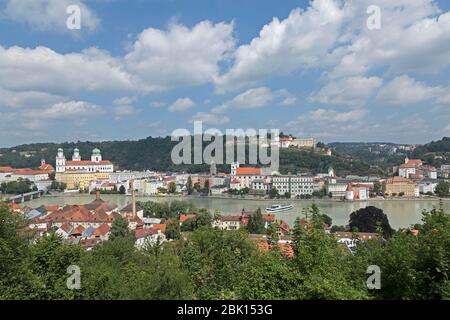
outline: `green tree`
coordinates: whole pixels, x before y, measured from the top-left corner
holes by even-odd
[[[125,194],[126,193],[126,189],[122,184],[119,188],[119,193],[121,194]]]
[[[374,195],[379,195],[381,191],[381,185],[379,181],[375,181],[374,183],[373,192]]]
[[[114,240],[117,238],[129,238],[129,240],[132,236],[132,234],[129,230],[128,227],[128,223],[122,216],[118,216],[113,222],[111,226],[110,234],[109,238],[110,240]]]
[[[248,238],[246,233],[240,230],[220,230],[212,228],[201,228],[189,234],[187,242],[183,247],[180,254],[183,262],[183,266],[191,278],[194,288],[195,295],[197,299],[233,299],[237,297],[237,286],[241,282],[246,270],[246,262],[255,251],[255,246]]]
[[[278,197],[279,195],[278,190],[274,187],[272,187],[269,191],[269,198],[273,199],[274,198]]]
[[[30,265],[31,272],[38,278],[32,289],[35,298],[48,300],[61,299],[75,299],[76,290],[70,290],[67,286],[67,279],[69,276],[66,270],[71,266],[79,266],[80,259],[84,251],[80,246],[67,244],[63,243],[61,238],[54,233],[51,233],[44,237],[31,247],[30,260]]]
[[[181,227],[181,231],[193,231],[201,227],[212,227],[212,220],[213,218],[209,212],[205,209],[200,209],[199,213],[195,215],[196,216],[190,219],[189,219],[183,223]]]
[[[29,256],[29,251],[30,235],[21,231],[25,226],[24,221],[20,215],[14,214],[10,211],[8,206],[0,203],[0,275],[0,299],[31,299],[36,296],[31,294],[30,289],[32,287],[36,277],[31,272],[27,260]]]
[[[206,180],[204,184],[203,193],[207,195],[209,195],[210,191],[209,180]]]
[[[170,220],[167,224],[165,234],[168,239],[171,239],[176,240],[181,238],[180,227],[180,226],[177,220]]]
[[[368,297],[363,279],[364,275],[361,271],[359,274],[354,274],[352,265],[348,260],[348,256],[340,249],[336,240],[325,233],[323,226],[323,219],[317,206],[313,206],[307,210],[308,222],[303,222],[297,218],[293,232],[294,242],[294,259],[301,277],[298,288],[298,295],[300,299],[364,299]]]
[[[448,197],[449,195],[449,183],[444,181],[440,181],[436,187],[435,190],[435,194],[439,196],[440,197]]]
[[[176,192],[176,186],[175,182],[170,182],[168,185],[168,192],[172,194]]]
[[[190,175],[187,180],[187,189],[188,195],[192,195],[193,191],[192,179]]]
[[[383,237],[388,238],[393,235],[394,231],[391,227],[387,216],[382,210],[373,206],[368,206],[368,207],[360,209],[350,214],[350,218],[349,225],[351,229],[358,228],[359,232],[377,232],[380,227],[382,231]]]
[[[299,298],[298,288],[301,284],[302,278],[298,270],[292,261],[275,250],[271,250],[270,252],[253,255],[246,262],[244,266],[245,274],[238,283],[238,299],[249,300],[262,300],[271,299],[275,300],[284,299],[289,299],[293,300]]]
[[[262,215],[261,210],[259,207],[254,213],[255,214],[250,215],[248,221],[247,225],[247,229],[249,233],[260,234],[264,234],[265,232],[265,222]]]

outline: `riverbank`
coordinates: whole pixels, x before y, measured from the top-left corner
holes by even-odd
[[[303,217],[303,210],[309,207],[314,203],[318,206],[322,213],[329,215],[333,220],[333,224],[340,225],[344,225],[348,224],[350,214],[358,209],[370,206],[374,206],[380,208],[387,214],[392,227],[396,229],[406,227],[421,222],[423,210],[431,210],[439,205],[439,199],[416,199],[412,200],[402,199],[383,199],[373,198],[367,201],[338,201],[330,199],[318,199],[314,200],[294,199],[287,200],[273,199],[251,199],[245,198],[211,197],[185,196],[178,195],[172,196],[137,196],[138,201],[153,201],[162,203],[177,200],[187,201],[198,208],[205,208],[212,212],[218,210],[224,215],[239,215],[243,209],[248,210],[264,209],[272,204],[279,203],[291,203],[295,207],[289,211],[277,213],[276,215],[278,219],[282,219],[292,226],[297,217]],[[85,204],[95,200],[95,195],[74,193],[70,194],[49,195],[21,204],[34,208],[44,205],[66,205]],[[103,194],[102,199],[116,203],[118,208],[122,208],[131,203],[131,196]],[[450,212],[450,201],[442,201],[445,212]]]
[[[184,200],[189,199],[213,199],[245,201],[277,202],[308,202],[339,203],[361,203],[373,201],[384,201],[388,202],[391,201],[395,202],[402,201],[411,201],[415,202],[420,201],[437,201],[450,202],[450,198],[442,198],[429,196],[425,197],[412,198],[408,197],[388,198],[380,197],[370,198],[366,200],[346,200],[326,198],[299,199],[295,198],[287,199],[282,198],[278,199],[274,199],[248,196],[221,196],[217,195],[209,196],[185,195],[178,194],[172,195],[147,195],[137,194],[135,198],[162,199]],[[78,193],[60,193],[62,194],[46,195],[42,197],[78,197],[83,195],[86,196],[93,196],[92,194]],[[109,196],[111,195],[131,198],[131,195],[127,194],[112,194],[106,193],[101,196]]]

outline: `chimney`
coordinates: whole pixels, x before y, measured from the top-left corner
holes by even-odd
[[[100,191],[98,190],[96,190],[96,200],[100,200]]]

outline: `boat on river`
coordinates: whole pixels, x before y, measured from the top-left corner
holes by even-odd
[[[266,212],[271,213],[287,211],[293,209],[293,205],[291,204],[285,205],[279,204],[275,204],[271,206],[266,208]]]

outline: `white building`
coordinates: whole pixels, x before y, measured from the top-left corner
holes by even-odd
[[[277,175],[272,177],[272,188],[276,188],[279,194],[283,194],[289,192],[292,197],[299,197],[303,195],[312,195],[314,191],[318,189],[318,184],[314,181],[314,177],[310,175],[298,175],[294,176],[290,175]]]
[[[143,179],[151,177],[155,175],[155,173],[150,171],[115,171],[117,172],[112,172],[110,175],[110,180],[113,182],[124,182],[135,179],[133,180]]]
[[[327,194],[332,196],[334,198],[345,198],[347,189],[348,186],[346,182],[339,182],[335,179],[329,179],[326,184],[327,190]]]
[[[270,179],[265,179],[267,180],[261,179],[254,179],[252,182],[251,189],[254,190],[258,190],[267,192],[268,191],[272,188],[271,187]]]
[[[419,193],[426,194],[430,192],[434,194],[435,192],[436,187],[438,184],[438,182],[430,181],[421,181],[417,183],[417,187],[419,188]]]
[[[238,162],[236,162],[231,164],[231,181],[239,181],[239,185],[237,189],[239,190],[245,188],[252,188],[252,180],[263,180],[267,179],[267,175],[263,175],[261,168],[247,167],[240,167]]]
[[[103,160],[99,149],[95,148],[92,152],[91,156],[91,160],[81,160],[81,157],[78,148],[75,147],[71,162],[64,157],[63,148],[59,148],[56,158],[56,172],[63,173],[61,172],[72,171],[99,172],[107,172],[109,173],[114,171],[113,164],[108,160]]]
[[[154,195],[158,194],[158,189],[160,188],[164,188],[164,181],[154,180],[148,181],[147,179],[144,184],[144,194],[147,195]]]
[[[19,179],[27,179],[32,182],[42,181],[46,180],[50,180],[49,179],[48,171],[39,170],[23,169],[17,169],[11,174],[9,180],[12,181],[16,181]]]
[[[315,148],[316,144],[316,143],[314,138],[295,138],[290,142],[290,146],[292,147],[303,148]]]
[[[14,169],[10,167],[0,167],[0,183],[8,180],[8,177],[9,179],[12,173],[13,173]]]
[[[165,235],[160,230],[146,229],[139,229],[135,231],[135,239],[136,237],[135,244],[136,248],[141,249],[142,249],[148,246],[152,246],[158,243],[162,243],[167,240],[166,239]]]

